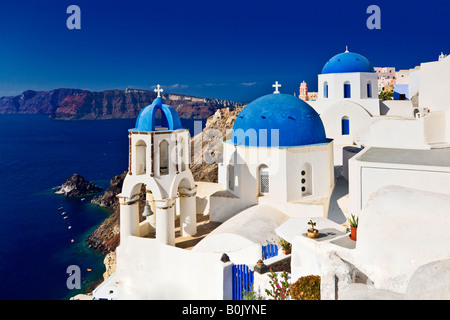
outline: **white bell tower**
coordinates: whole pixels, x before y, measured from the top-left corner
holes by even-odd
[[[135,128],[129,130],[129,169],[122,188],[122,193],[118,196],[120,201],[120,224],[121,244],[130,236],[145,237],[152,227],[156,229],[156,240],[161,243],[169,245],[175,245],[175,218],[180,217],[181,236],[190,236],[196,234],[196,186],[191,172],[189,168],[189,143],[190,139],[189,130],[182,128],[178,115],[173,108],[165,104],[161,96],[162,90],[159,85],[155,91],[158,95],[152,104],[142,109],[137,119]],[[139,224],[139,200],[146,200],[143,215],[146,219]],[[161,125],[156,125],[156,117],[159,112],[161,116]]]

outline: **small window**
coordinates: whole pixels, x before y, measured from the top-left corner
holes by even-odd
[[[350,133],[350,131],[349,118],[346,116],[345,115],[342,119],[341,124],[341,131],[342,135],[349,135]]]
[[[328,98],[328,83],[326,82],[324,82],[324,98]]]
[[[372,86],[370,82],[368,83],[367,84],[367,96],[368,98],[372,98]]]
[[[264,195],[269,193],[269,174],[268,167],[263,165],[263,166],[260,167],[259,174],[260,195]]]
[[[350,83],[344,83],[344,98],[351,98],[351,87]]]
[[[303,166],[304,169],[301,172],[301,181],[300,185],[301,195],[302,197],[311,195],[313,194],[312,185],[312,167],[310,163],[305,163]]]

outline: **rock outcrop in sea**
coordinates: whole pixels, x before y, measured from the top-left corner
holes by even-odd
[[[84,196],[94,194],[103,190],[92,182],[87,181],[84,177],[76,173],[72,177],[68,178],[61,186],[56,187],[54,193],[57,194],[63,194],[67,197],[71,197]]]

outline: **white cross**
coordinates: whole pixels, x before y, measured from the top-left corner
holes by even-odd
[[[161,95],[161,92],[165,91],[160,87],[159,83],[157,86],[158,87],[154,89],[154,92],[157,92],[157,97],[161,97],[160,93]]]
[[[276,81],[275,84],[274,84],[271,86],[275,88],[274,94],[278,94],[281,92],[277,90],[279,89],[277,88],[281,87],[281,84],[278,84],[278,81]]]

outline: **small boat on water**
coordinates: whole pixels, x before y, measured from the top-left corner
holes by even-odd
[[[64,207],[59,207],[58,210],[62,210],[63,208]]]
[[[69,226],[68,229],[71,229],[71,226]]]
[[[61,215],[65,215],[66,212],[62,212]]]
[[[85,199],[86,198],[81,198],[81,201],[84,201]]]
[[[64,216],[63,219],[67,219],[68,217],[69,216]]]

